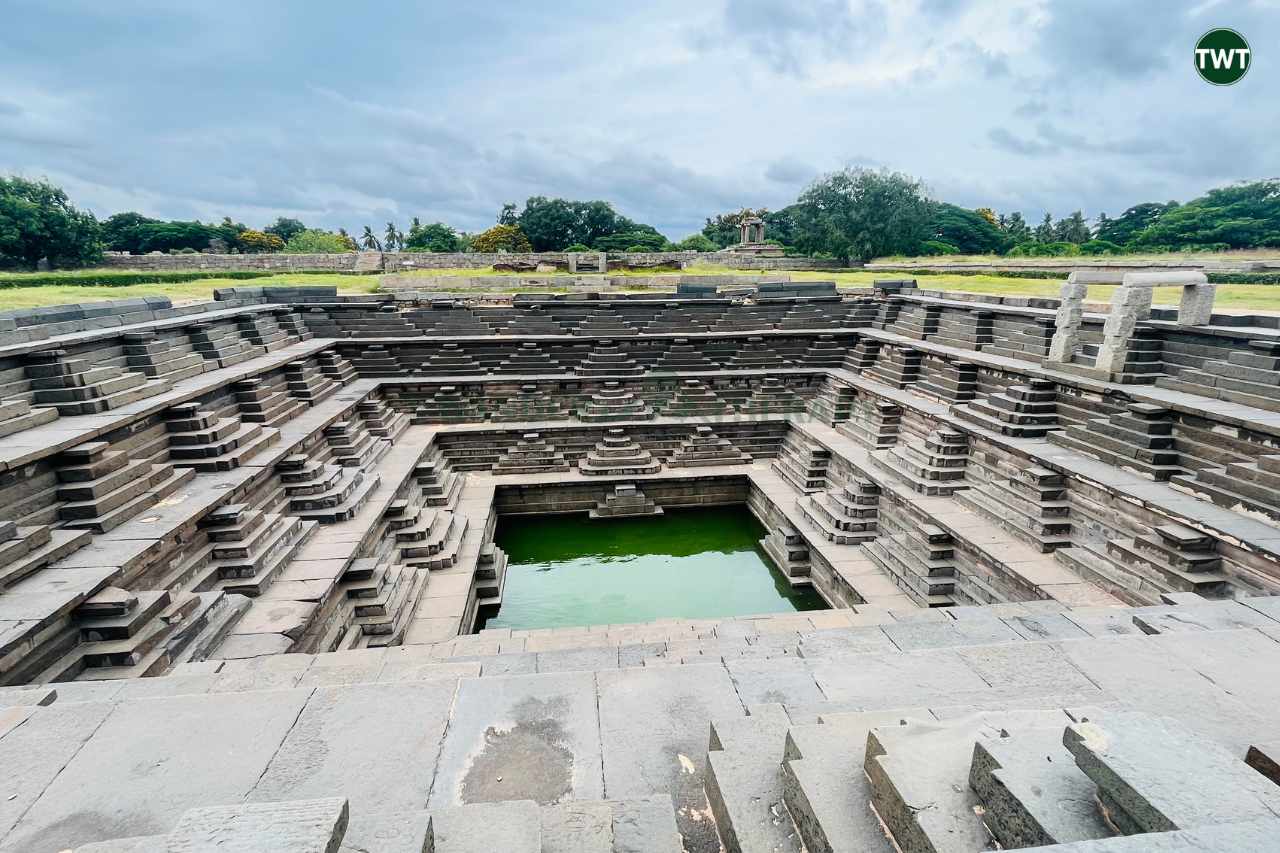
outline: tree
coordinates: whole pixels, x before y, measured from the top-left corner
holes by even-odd
[[[1280,179],[1271,179],[1211,189],[1203,196],[1179,206],[1173,202],[1129,242],[1133,245],[1150,248],[1214,250],[1280,246]]]
[[[403,246],[404,241],[404,237],[403,233],[398,231],[394,223],[388,220],[383,238],[383,243],[386,251],[395,251]]]
[[[698,233],[687,237],[675,244],[674,249],[681,251],[714,252],[718,249],[717,245],[702,233]]]
[[[975,209],[975,213],[988,221],[991,225],[999,227],[999,222],[995,212],[992,208],[986,207],[982,207]]]
[[[666,250],[669,244],[666,238],[655,230],[648,229],[637,229],[613,234],[597,239],[592,247],[599,251],[626,251],[660,252]]]
[[[93,214],[76,209],[63,190],[44,180],[33,181],[14,176],[7,179],[0,177],[0,264],[19,265],[35,268],[41,259],[46,259],[51,267],[66,266],[82,266],[100,259],[99,226]]]
[[[848,168],[819,178],[804,191],[797,202],[797,247],[810,254],[821,253],[866,261],[878,256],[914,253],[929,233],[928,229],[934,206],[921,183],[910,176],[886,170],[875,171],[863,168]]]
[[[502,251],[520,253],[532,252],[532,248],[528,239],[517,225],[496,225],[476,236],[471,241],[471,251],[482,253],[492,253]]]
[[[496,223],[500,225],[513,225],[517,224],[518,210],[518,206],[514,203],[505,203],[497,216]]]
[[[535,252],[563,251],[571,244],[596,245],[600,239],[631,231],[658,232],[651,226],[634,222],[616,212],[610,203],[600,200],[582,201],[537,196],[527,199],[524,208],[510,224],[517,224],[528,238]],[[619,244],[619,250],[628,244]]]
[[[1054,242],[1056,237],[1056,233],[1052,216],[1050,213],[1046,212],[1040,225],[1035,228],[1033,234],[1035,241],[1041,243],[1047,243]]]
[[[282,251],[285,245],[279,236],[255,230],[245,230],[238,235],[238,241],[245,251],[253,253],[270,253]]]
[[[359,242],[363,249],[373,251],[382,251],[382,245],[369,226],[365,225]]]
[[[459,241],[458,236],[454,229],[441,222],[433,223],[423,226],[415,216],[403,248],[415,251],[424,251],[436,253],[449,253],[459,251]]]
[[[1129,208],[1117,218],[1108,220],[1104,225],[1101,221],[1094,237],[1123,246],[1133,242],[1138,235],[1156,223],[1164,214],[1177,208],[1178,204],[1175,200],[1164,203],[1142,203]]]
[[[264,233],[276,235],[286,244],[290,242],[294,236],[306,230],[306,226],[298,219],[280,217],[272,224],[263,229]]]
[[[976,211],[967,210],[944,202],[936,204],[934,215],[930,223],[930,229],[933,241],[943,243],[956,250],[948,253],[979,254],[1001,253],[1011,244],[1007,237],[994,223],[994,213],[989,219]]]
[[[1005,223],[1004,229],[1010,240],[1014,245],[1029,241],[1032,237],[1030,229],[1020,212],[1016,211],[1009,214]]]
[[[1060,241],[1081,244],[1089,240],[1092,235],[1081,210],[1077,210],[1068,217],[1058,222],[1055,227],[1055,237]]]
[[[129,252],[135,254],[141,253],[141,244],[145,236],[147,226],[158,224],[160,221],[135,212],[122,212],[110,216],[100,224],[100,238],[104,248],[112,251]]]
[[[284,253],[297,254],[334,254],[354,251],[356,247],[353,241],[347,236],[318,229],[307,229],[293,235],[283,248]]]

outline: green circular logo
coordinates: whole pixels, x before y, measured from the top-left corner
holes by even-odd
[[[1194,65],[1201,78],[1214,85],[1231,85],[1243,78],[1251,65],[1251,53],[1248,43],[1241,34],[1231,29],[1219,28],[1205,33],[1197,42],[1194,52]]]

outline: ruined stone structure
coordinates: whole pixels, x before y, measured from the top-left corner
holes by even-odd
[[[716,294],[714,285],[654,297],[526,296],[476,303],[399,294],[339,298],[331,289],[234,288],[208,304],[175,308],[161,300],[39,309],[0,316],[0,769],[0,852],[213,850],[657,853],[1037,849],[1068,853],[1273,850],[1280,833],[1280,417],[1280,333],[1265,318],[1215,317],[1202,280],[1176,280],[1127,277],[1109,315],[1085,310],[1081,278],[1067,282],[1063,301],[942,295],[894,282],[869,293],[787,282]],[[813,587],[830,610],[528,631],[474,630],[480,608],[502,605],[508,558],[493,542],[499,515],[574,512],[590,524],[711,504],[745,504],[767,529],[761,545],[790,584]],[[1188,287],[1181,312],[1150,307],[1151,285]]]

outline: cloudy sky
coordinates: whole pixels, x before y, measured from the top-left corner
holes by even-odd
[[[127,209],[165,218],[219,219],[227,214],[255,226],[285,214],[328,227],[440,219],[467,231],[489,227],[502,203],[538,194],[611,200],[620,211],[677,239],[699,229],[706,215],[745,206],[783,207],[816,175],[847,165],[887,167],[923,177],[935,196],[966,206],[1062,216],[1075,209],[1116,214],[1137,201],[1190,198],[1222,182],[1280,174],[1280,0],[989,0],[653,0],[628,5],[580,0],[344,3],[315,0],[200,3],[153,0],[0,0],[0,171],[51,178],[100,216]],[[1212,87],[1192,69],[1193,44],[1205,30],[1222,25],[1243,32],[1254,50],[1255,67],[1234,87]]]

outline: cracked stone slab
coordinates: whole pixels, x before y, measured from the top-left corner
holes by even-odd
[[[342,793],[356,813],[367,810],[422,808],[427,800],[435,770],[435,762],[454,698],[453,685],[438,681],[413,683],[364,684],[315,690],[249,796],[249,802],[320,798],[327,794]]]
[[[1064,732],[1063,741],[1080,768],[1096,783],[1101,800],[1110,807],[1115,823],[1126,832],[1160,832],[1223,823],[1280,817],[1280,787],[1222,748],[1173,719],[1141,713],[1106,712],[1092,721],[1071,724]],[[1195,785],[1188,785],[1187,769],[1194,768]]]
[[[541,675],[462,679],[459,685],[429,801],[431,809],[509,800],[527,800],[547,805],[570,799],[601,799],[605,793],[601,773],[601,749],[594,674],[588,673],[553,673]]]
[[[167,838],[167,853],[256,853],[267,850],[277,853],[336,853],[348,825],[348,803],[340,797],[307,800],[199,808],[185,812]]]
[[[64,708],[98,716],[115,707],[18,822],[4,843],[32,853],[61,850],[92,841],[166,833],[186,810],[214,802],[239,802],[251,791],[302,710],[310,691],[294,690],[173,697],[126,702],[112,706],[73,704]],[[40,744],[45,760],[58,756],[51,743]],[[0,741],[0,753],[11,744],[14,732]],[[58,712],[57,703],[40,713]]]
[[[36,847],[22,848],[23,838],[35,844],[40,835],[24,832],[7,835],[54,781],[67,762],[71,760],[109,715],[113,707],[102,703],[76,703],[46,707],[32,706],[18,707],[0,711],[0,766],[5,770],[0,775],[0,839],[5,842],[3,849],[40,849]],[[139,833],[121,832],[120,836]]]
[[[692,664],[679,666],[633,668],[601,672],[597,675],[606,790],[610,798],[632,799],[661,795],[670,797],[675,807],[676,823],[688,853],[719,853],[720,843],[703,788],[708,730],[712,718],[741,715],[744,710],[726,670],[720,665]]]

